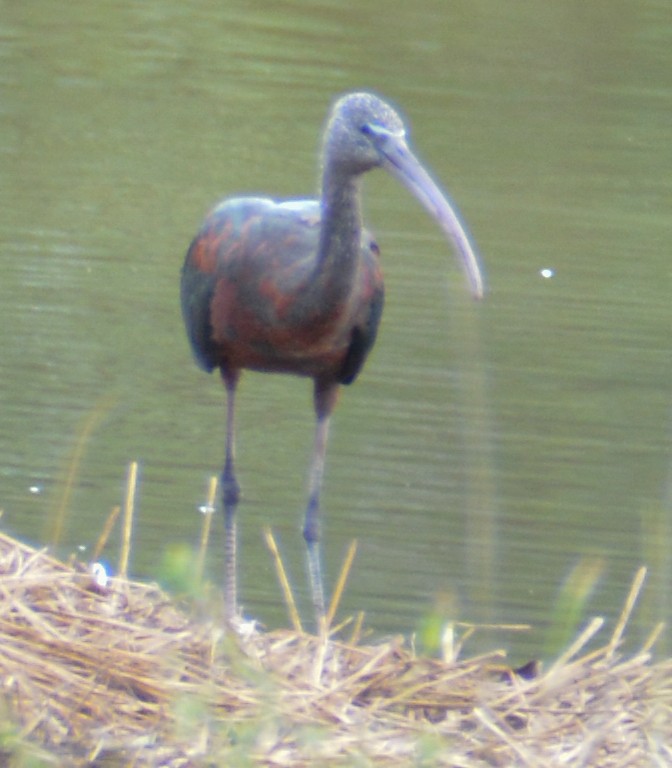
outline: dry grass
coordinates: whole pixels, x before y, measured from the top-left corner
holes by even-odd
[[[505,669],[500,653],[451,663],[415,656],[400,639],[372,645],[317,638],[294,630],[263,633],[251,628],[245,636],[225,636],[218,622],[190,617],[155,586],[119,579],[100,589],[84,566],[69,567],[6,536],[0,535],[0,723],[0,761],[3,765],[132,766],[512,766],[672,766],[672,661],[652,663],[649,652],[654,636],[637,654],[625,659],[619,652],[621,638],[643,578],[641,573],[625,606],[621,622],[604,647],[586,653],[586,643],[599,628],[596,621],[550,669],[529,679]]]

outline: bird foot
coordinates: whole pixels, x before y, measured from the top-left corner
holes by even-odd
[[[259,633],[260,624],[257,620],[244,618],[240,613],[234,616],[227,618],[226,623],[228,629],[244,641],[249,641],[251,638]]]

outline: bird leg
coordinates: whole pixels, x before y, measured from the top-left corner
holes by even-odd
[[[320,527],[319,514],[320,500],[330,419],[338,394],[338,385],[331,383],[324,385],[316,380],[314,399],[317,420],[310,468],[308,502],[305,514],[303,533],[307,546],[308,571],[317,624],[320,631],[324,628],[325,606],[320,547]]]
[[[235,438],[234,412],[235,408],[235,393],[239,375],[238,371],[230,372],[222,369],[222,377],[227,393],[227,411],[225,449],[225,461],[221,477],[221,483],[224,513],[225,517],[225,545],[224,549],[225,561],[224,586],[225,610],[226,624],[233,625],[238,617],[237,594],[237,568],[236,561],[237,545],[236,522],[236,511],[240,495],[240,488],[235,476],[234,465],[235,448],[234,444]]]

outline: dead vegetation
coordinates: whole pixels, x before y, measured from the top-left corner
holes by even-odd
[[[637,653],[625,659],[619,652],[622,636],[645,573],[639,574],[616,630],[600,650],[585,652],[586,643],[600,628],[595,620],[569,650],[543,673],[521,674],[507,670],[499,653],[453,662],[417,657],[400,639],[371,645],[322,639],[292,629],[263,633],[252,627],[236,636],[226,635],[217,621],[193,619],[155,586],[118,579],[101,588],[85,566],[69,566],[0,534],[0,722],[0,752],[8,765],[129,766],[341,766],[644,766],[672,764],[672,661],[652,662],[649,652],[655,636]]]

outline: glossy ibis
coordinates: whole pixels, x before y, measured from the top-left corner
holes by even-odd
[[[208,372],[218,367],[227,393],[225,461],[221,477],[225,523],[225,610],[228,623],[237,619],[235,514],[240,492],[234,469],[234,407],[236,390],[242,369],[293,374],[313,378],[316,421],[303,533],[307,546],[308,570],[318,625],[322,625],[325,609],[319,545],[319,507],[330,416],[336,402],[340,385],[353,383],[373,345],[382,311],[384,291],[377,244],[363,227],[360,184],[364,172],[383,167],[406,186],[436,220],[459,254],[474,297],[482,297],[483,285],[477,250],[455,207],[439,189],[410,150],[403,121],[390,105],[370,93],[351,93],[334,102],[323,137],[321,195],[319,199],[279,201],[255,196],[226,199],[211,211],[188,250],[181,278],[181,303],[186,329],[197,363]]]

